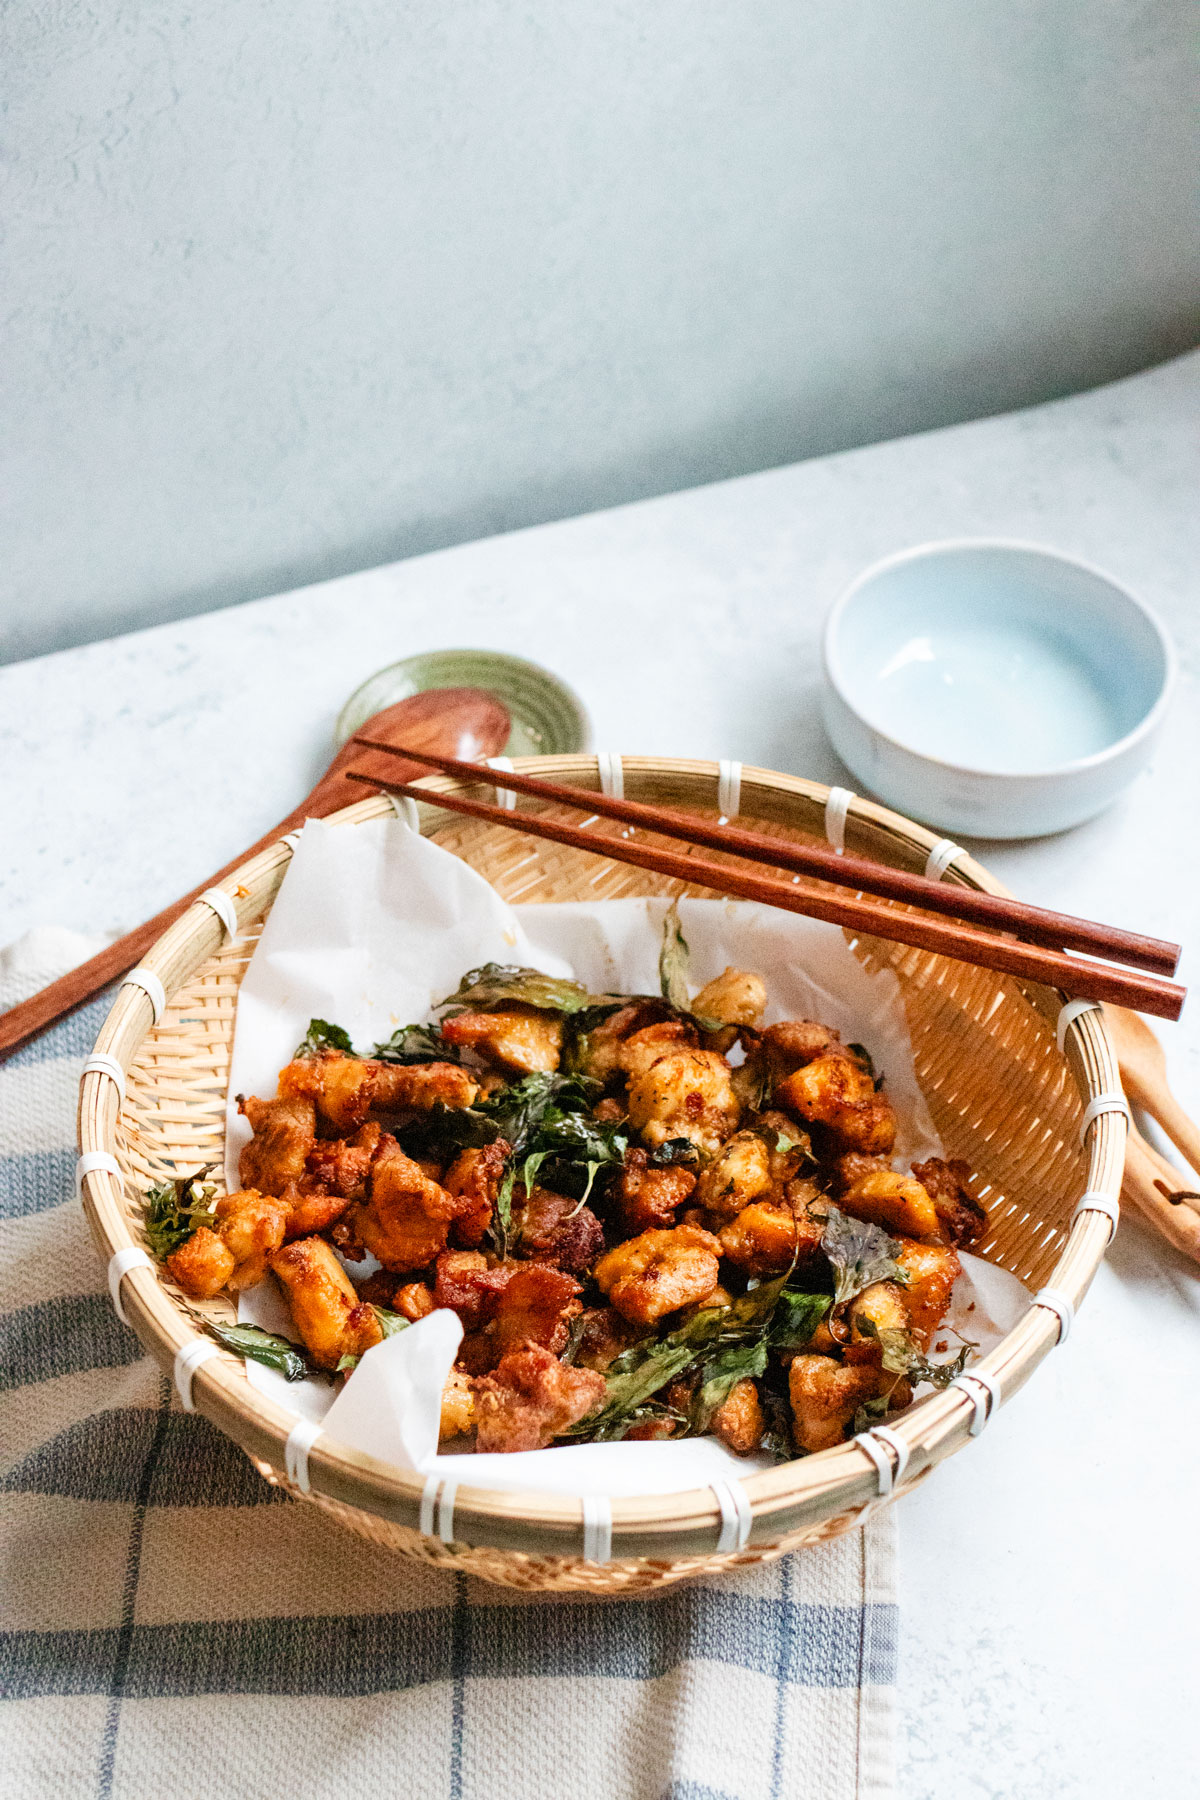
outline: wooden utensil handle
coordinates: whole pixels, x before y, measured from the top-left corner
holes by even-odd
[[[1155,1090],[1152,1105],[1138,1099],[1173,1142],[1195,1172],[1200,1175],[1200,1127],[1186,1114],[1170,1092],[1164,1087]]]
[[[1173,1205],[1154,1185],[1156,1179],[1163,1178],[1171,1184],[1180,1178],[1137,1133],[1130,1131],[1121,1197],[1130,1202],[1180,1251],[1200,1264],[1200,1217],[1185,1204]]]
[[[306,817],[313,816],[306,804],[295,810],[249,848],[184,896],[39,992],[0,1015],[0,1061],[50,1025],[80,1007],[137,964],[140,958],[207,888],[215,886],[257,854],[271,847],[286,833],[301,827]]]

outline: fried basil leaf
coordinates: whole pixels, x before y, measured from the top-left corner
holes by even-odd
[[[701,1384],[694,1400],[692,1422],[697,1433],[708,1430],[713,1415],[724,1402],[736,1384],[744,1378],[761,1376],[767,1370],[768,1346],[764,1337],[755,1342],[731,1345],[720,1350],[702,1365]]]
[[[508,1002],[517,1002],[543,1010],[568,1014],[578,1013],[592,1006],[593,998],[581,984],[572,980],[552,977],[536,969],[490,962],[465,974],[455,993],[439,1003],[437,1009],[452,1009],[449,1015],[466,1010],[489,1010]]]
[[[249,1324],[229,1325],[208,1320],[209,1328],[225,1347],[240,1357],[258,1362],[281,1373],[290,1383],[313,1375],[324,1373],[313,1365],[302,1347],[285,1338]]]
[[[676,900],[671,905],[664,917],[658,967],[662,997],[678,1012],[687,1013],[690,1003],[687,978],[690,959],[689,945],[683,935]]]
[[[830,1204],[820,1246],[834,1269],[834,1305],[843,1305],[873,1283],[889,1280],[905,1283],[907,1278],[897,1259],[900,1247],[880,1226],[857,1219]]]
[[[196,1174],[158,1183],[146,1191],[145,1228],[148,1245],[155,1256],[163,1261],[178,1249],[202,1226],[212,1227],[215,1220],[216,1184],[205,1179],[216,1165],[210,1164]]]
[[[411,1024],[399,1028],[386,1040],[375,1045],[371,1053],[374,1059],[382,1062],[409,1066],[433,1061],[459,1063],[461,1058],[457,1047],[445,1042],[437,1024]]]
[[[771,1321],[769,1336],[772,1346],[782,1349],[798,1349],[807,1345],[830,1307],[831,1301],[828,1295],[807,1293],[785,1288],[780,1295]]]
[[[688,1138],[673,1138],[666,1141],[649,1153],[648,1166],[657,1168],[679,1165],[694,1167],[699,1163],[699,1153],[697,1148]]]
[[[384,1341],[408,1328],[412,1321],[397,1313],[381,1306],[374,1306],[373,1310],[380,1325]],[[361,1359],[359,1355],[343,1355],[336,1366],[336,1373],[348,1373],[357,1367]]]
[[[340,1026],[314,1017],[309,1023],[307,1033],[293,1053],[293,1060],[308,1059],[319,1055],[326,1050],[333,1050],[347,1056],[354,1056],[353,1045],[348,1033]]]

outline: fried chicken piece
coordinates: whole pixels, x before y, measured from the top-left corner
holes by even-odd
[[[834,1189],[836,1193],[844,1193],[866,1176],[882,1171],[891,1172],[892,1165],[886,1156],[872,1155],[857,1151],[847,1151],[838,1157],[833,1165]]]
[[[281,1098],[302,1098],[312,1103],[322,1118],[343,1134],[354,1130],[365,1121],[374,1101],[380,1065],[358,1058],[328,1051],[315,1056],[295,1059],[279,1072],[279,1091]]]
[[[765,1010],[767,997],[765,982],[758,974],[727,966],[723,973],[706,984],[694,998],[691,1010],[698,1016],[715,1019],[727,1024],[758,1026]]]
[[[306,1172],[307,1159],[315,1142],[315,1110],[311,1100],[303,1097],[292,1097],[269,1101],[252,1096],[238,1098],[239,1109],[249,1122],[255,1135],[240,1153],[239,1178],[245,1189],[280,1195],[292,1184],[298,1184]]]
[[[739,1131],[726,1142],[702,1171],[696,1183],[696,1200],[716,1227],[729,1223],[752,1201],[767,1193],[772,1184],[771,1164],[767,1145],[762,1136],[753,1131]]]
[[[967,1185],[971,1177],[970,1165],[963,1159],[946,1160],[936,1157],[911,1166],[913,1175],[921,1184],[932,1199],[944,1236],[957,1248],[966,1248],[978,1242],[986,1234],[988,1222],[986,1210],[969,1192]]]
[[[883,1333],[910,1334],[911,1319],[904,1291],[895,1281],[876,1282],[858,1294],[847,1309],[847,1318],[850,1328],[850,1341],[842,1347],[846,1362],[881,1365],[884,1348]]]
[[[604,1233],[600,1221],[590,1209],[569,1198],[535,1184],[531,1195],[514,1207],[514,1222],[522,1255],[573,1274],[581,1274],[588,1269],[604,1248]]]
[[[372,1165],[381,1146],[383,1133],[378,1123],[369,1120],[352,1138],[317,1141],[309,1153],[306,1172],[299,1185],[291,1186],[284,1193],[293,1206],[286,1233],[288,1238],[323,1234],[346,1212],[352,1202],[366,1197]]]
[[[740,1109],[731,1084],[731,1071],[724,1058],[711,1051],[684,1049],[666,1051],[629,1083],[629,1122],[649,1147],[656,1148],[671,1138],[685,1138],[707,1156],[713,1155],[737,1127]]]
[[[744,1208],[719,1234],[720,1253],[737,1268],[757,1277],[782,1274],[795,1262],[802,1264],[812,1260],[820,1245],[826,1222],[820,1207],[810,1212],[809,1202],[818,1198],[817,1190],[809,1183],[794,1182],[788,1186],[796,1190],[793,1198],[785,1191],[783,1198],[757,1201]]]
[[[519,1074],[558,1070],[564,1033],[564,1021],[561,1015],[514,1002],[506,1002],[491,1012],[462,1012],[444,1023],[441,1033],[446,1041],[461,1048],[468,1048],[501,1069]]]
[[[451,1062],[432,1062],[412,1065],[373,1063],[369,1065],[376,1071],[374,1109],[381,1112],[428,1111],[438,1104],[457,1111],[472,1105],[479,1092],[479,1084],[468,1071]]]
[[[574,1358],[576,1366],[603,1372],[620,1355],[638,1341],[640,1331],[610,1306],[586,1308],[581,1316],[581,1325]]]
[[[777,1082],[798,1069],[825,1055],[846,1057],[851,1054],[841,1042],[840,1035],[836,1030],[817,1021],[803,1020],[780,1021],[762,1031],[761,1043],[768,1059],[773,1080]]]
[[[912,1177],[890,1170],[875,1170],[858,1179],[841,1197],[839,1205],[847,1214],[879,1225],[888,1231],[923,1240],[939,1241],[942,1235],[934,1202],[922,1184]]]
[[[775,1087],[774,1101],[804,1120],[827,1128],[841,1148],[888,1155],[895,1144],[896,1116],[890,1101],[884,1094],[876,1092],[871,1074],[851,1056],[826,1052],[792,1073]]]
[[[568,1343],[570,1322],[581,1310],[579,1283],[562,1271],[536,1262],[518,1267],[496,1299],[491,1320],[485,1330],[496,1361],[524,1344],[535,1345],[557,1355]]]
[[[361,1301],[335,1253],[323,1239],[311,1238],[297,1241],[273,1252],[268,1264],[285,1290],[297,1329],[314,1362],[321,1368],[334,1371],[343,1356],[360,1355],[382,1339],[382,1329],[372,1306]]]
[[[475,1383],[476,1448],[480,1453],[511,1452],[545,1448],[559,1435],[598,1409],[605,1397],[606,1386],[603,1376],[593,1371],[563,1365],[547,1350],[533,1344],[506,1354],[494,1374]]]
[[[798,1177],[811,1158],[811,1142],[809,1136],[790,1115],[775,1109],[766,1109],[753,1120],[754,1130],[766,1141],[771,1182],[775,1187]]]
[[[842,1442],[859,1406],[881,1393],[893,1378],[871,1365],[844,1365],[827,1356],[805,1353],[793,1358],[789,1371],[789,1393],[793,1416],[793,1430],[797,1449],[811,1453],[831,1448]]]
[[[624,1072],[631,1083],[642,1076],[662,1056],[671,1051],[699,1048],[699,1033],[687,1021],[676,1018],[670,1018],[652,1023],[629,1035],[621,1046],[617,1056],[617,1066]]]
[[[392,1302],[392,1308],[403,1317],[413,1322],[427,1316],[435,1309],[433,1296],[428,1286],[420,1282],[404,1283],[396,1288]]]
[[[634,1323],[648,1324],[711,1293],[718,1281],[720,1245],[709,1232],[688,1224],[671,1230],[649,1230],[609,1251],[596,1265],[593,1278],[619,1314]]]
[[[633,1002],[619,1008],[596,1026],[586,1036],[577,1052],[581,1072],[592,1078],[607,1081],[623,1069],[621,1058],[626,1041],[635,1033],[662,1019],[665,1004],[653,998]]]
[[[389,1137],[384,1139],[384,1150],[374,1165],[369,1202],[356,1206],[348,1217],[352,1236],[386,1268],[397,1274],[425,1268],[446,1246],[451,1223],[456,1215],[458,1203],[442,1186],[429,1178]]]
[[[235,1259],[222,1237],[207,1226],[201,1226],[175,1251],[166,1258],[166,1267],[172,1278],[185,1293],[194,1298],[212,1298],[224,1289],[235,1269]]]
[[[689,1198],[697,1184],[695,1175],[683,1165],[650,1168],[648,1152],[635,1146],[625,1150],[622,1171],[616,1184],[615,1192],[622,1225],[626,1233],[632,1235],[648,1229],[670,1227],[674,1222],[678,1207]]]
[[[903,1240],[896,1261],[907,1276],[907,1284],[903,1290],[913,1338],[921,1349],[927,1349],[934,1332],[948,1308],[954,1284],[960,1273],[962,1266],[954,1247],[921,1244]]]
[[[715,1411],[710,1422],[710,1430],[736,1455],[747,1456],[757,1449],[764,1433],[766,1422],[756,1383],[751,1379],[747,1377],[737,1382],[720,1406]]]
[[[502,1184],[510,1145],[500,1137],[486,1146],[462,1150],[447,1171],[443,1181],[446,1191],[456,1198],[458,1208],[452,1229],[455,1240],[465,1248],[476,1248],[482,1240],[493,1219],[496,1200]]]
[[[307,1177],[302,1188],[290,1186],[282,1197],[290,1206],[285,1234],[287,1240],[307,1236],[322,1235],[341,1219],[352,1203],[349,1198],[330,1193]]]
[[[467,1434],[475,1428],[475,1396],[471,1377],[457,1369],[452,1369],[443,1389],[439,1427],[439,1443]]]
[[[433,1300],[435,1307],[451,1309],[458,1314],[466,1331],[476,1331],[490,1317],[498,1297],[521,1265],[513,1263],[491,1265],[483,1252],[469,1251],[444,1251],[437,1259]]]

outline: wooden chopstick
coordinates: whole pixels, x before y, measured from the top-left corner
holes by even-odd
[[[1056,949],[1074,950],[1173,976],[1182,951],[1179,945],[961,886],[935,881],[848,853],[780,841],[733,826],[716,824],[641,803],[612,797],[531,776],[428,753],[398,749],[360,733],[354,740],[363,746],[415,761],[449,774],[576,807],[666,836],[730,853],[749,860],[832,881],[844,887],[919,906],[926,910],[1011,933],[1025,941]]]
[[[1032,981],[1061,987],[1074,997],[1115,1001],[1136,1010],[1171,1019],[1179,1017],[1187,990],[1148,974],[1141,976],[988,933],[961,922],[946,922],[903,912],[877,901],[843,896],[813,884],[787,884],[710,861],[619,838],[594,835],[582,828],[497,807],[456,794],[403,783],[381,783],[377,776],[348,769],[347,778],[438,807],[744,899],[751,900]],[[596,796],[589,794],[570,799],[574,807],[590,805]],[[472,779],[478,778],[477,766],[468,764]]]

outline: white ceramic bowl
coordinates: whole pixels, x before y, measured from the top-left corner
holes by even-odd
[[[1031,545],[999,541],[948,541],[908,550],[870,567],[835,603],[824,629],[824,720],[835,749],[866,788],[890,805],[944,830],[994,839],[1047,835],[1079,823],[1104,809],[1147,763],[1166,712],[1176,669],[1172,646],[1154,615],[1107,575],[1073,559]]]

